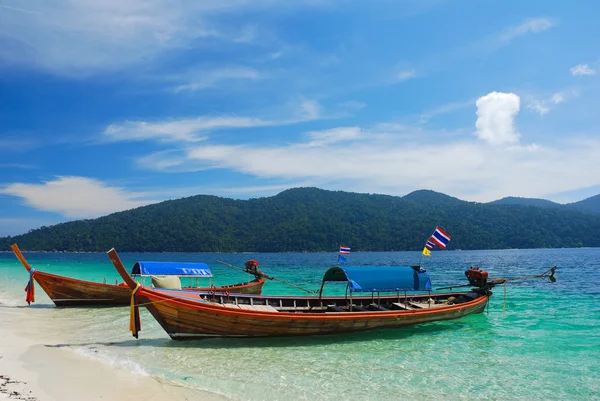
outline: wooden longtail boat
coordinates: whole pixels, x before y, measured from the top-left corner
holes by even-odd
[[[432,293],[430,280],[426,272],[418,267],[377,267],[367,268],[333,267],[326,272],[323,281],[347,281],[351,296],[322,296],[322,285],[320,295],[304,297],[219,294],[201,295],[172,291],[159,291],[139,286],[128,274],[113,248],[108,254],[116,269],[133,292],[135,301],[145,306],[172,339],[189,339],[219,336],[248,337],[304,336],[354,332],[383,328],[397,328],[435,321],[455,319],[484,311],[492,292],[487,287],[461,292]],[[132,307],[132,333],[137,337],[137,327],[134,321],[140,317],[136,307]],[[371,292],[370,296],[352,296],[356,292]],[[393,295],[380,295],[380,293],[394,291]],[[426,291],[419,294],[407,291]]]
[[[131,291],[127,285],[123,283],[119,285],[85,281],[48,273],[33,269],[26,260],[16,244],[11,246],[15,255],[30,274],[30,278],[38,283],[57,307],[107,306],[125,306],[130,304]],[[198,287],[182,287],[183,290],[198,292],[221,292],[255,294],[260,294],[265,282],[264,278],[257,276],[252,281],[224,286]],[[134,267],[139,269],[139,261]],[[28,302],[33,302],[33,299],[28,299]]]

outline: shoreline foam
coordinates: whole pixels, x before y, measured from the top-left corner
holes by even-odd
[[[36,325],[35,314],[23,307],[1,304],[0,309],[0,336],[3,340],[0,344],[0,400],[57,401],[105,400],[118,401],[143,401],[214,400],[226,399],[216,394],[193,390],[152,377],[129,372],[115,368],[97,358],[87,357],[59,344],[56,338],[44,339],[44,327],[30,327]],[[32,332],[40,335],[31,336]]]

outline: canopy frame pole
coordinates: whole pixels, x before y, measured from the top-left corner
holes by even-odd
[[[350,299],[349,310],[351,313],[353,309],[353,305],[352,298],[353,292],[354,291],[350,290]]]
[[[345,301],[348,302],[348,296],[349,282],[348,282],[346,287],[345,296]]]
[[[319,300],[320,302],[322,298],[322,294],[325,281],[323,280],[320,288],[319,295]]]
[[[404,296],[405,300],[404,305],[405,303],[405,309],[408,308],[407,293],[405,289],[404,292]]]
[[[378,303],[377,303],[381,308],[380,297],[380,293],[378,290]]]

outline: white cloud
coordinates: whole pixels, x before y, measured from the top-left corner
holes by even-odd
[[[556,105],[563,103],[575,97],[579,96],[578,91],[572,89],[555,93],[550,97],[542,100],[530,98],[528,103],[527,108],[543,116],[550,112]]]
[[[544,106],[542,102],[538,100],[531,100],[527,107],[532,110],[536,111],[538,113],[543,116],[543,115],[547,114],[550,110],[550,108],[545,106]]]
[[[476,133],[477,137],[494,145],[509,144],[518,143],[520,135],[516,129],[514,120],[520,109],[520,97],[512,93],[492,92],[480,98],[476,101],[477,110]]]
[[[595,75],[596,71],[587,64],[580,64],[575,66],[570,69],[571,74],[575,76],[586,76]]]
[[[555,104],[558,104],[564,102],[566,99],[564,94],[560,92],[556,93],[552,96],[550,101]]]
[[[320,146],[342,142],[346,145],[350,141],[358,139],[362,137],[361,129],[358,127],[341,127],[323,131],[317,131],[309,132],[308,135],[312,140],[306,146]]]
[[[280,8],[306,7],[319,6],[318,2],[306,1],[288,2],[276,0],[261,1],[233,0],[174,1],[170,0],[105,0],[99,1],[77,0],[32,0],[24,7],[3,6],[2,19],[0,26],[0,58],[3,63],[20,67],[36,68],[56,74],[70,76],[83,76],[140,65],[146,66],[155,59],[175,49],[186,51],[208,41],[217,41],[242,45],[258,41],[260,32],[255,26],[238,26],[227,18],[220,17],[246,8],[267,9],[276,6]]]
[[[215,86],[218,82],[229,80],[256,80],[261,78],[260,74],[254,69],[239,67],[235,67],[233,68],[222,68],[217,70],[194,72],[186,74],[188,76],[178,77],[178,79],[185,80],[185,84],[178,85],[174,89],[175,92],[190,91],[195,91]]]
[[[580,174],[580,171],[594,171],[600,167],[600,141],[583,142],[572,138],[567,142],[552,148],[538,145],[494,147],[464,137],[457,142],[446,142],[436,133],[420,131],[409,141],[404,133],[362,130],[358,127],[340,127],[329,130],[309,133],[306,140],[282,146],[270,146],[246,144],[228,145],[222,144],[192,145],[180,154],[171,156],[180,158],[177,171],[185,171],[186,166],[196,169],[225,169],[262,179],[318,182],[322,187],[355,191],[400,194],[419,188],[430,188],[469,200],[488,201],[510,195],[541,197],[554,193],[600,184],[600,178]],[[544,176],[552,176],[553,180],[540,180]],[[445,166],[440,169],[431,166]]]
[[[110,141],[136,141],[153,140],[161,142],[197,142],[205,140],[208,132],[225,129],[235,129],[259,127],[292,125],[297,123],[327,118],[335,118],[335,115],[329,116],[325,114],[321,105],[315,100],[305,99],[299,102],[288,105],[286,111],[291,117],[287,119],[270,120],[253,117],[221,116],[208,116],[152,122],[142,121],[126,121],[122,123],[109,125],[103,133],[104,139]],[[344,106],[343,111],[347,114],[348,108]]]
[[[413,69],[404,69],[406,70],[401,70],[396,73],[395,78],[395,82],[403,82],[412,79],[416,77],[416,71]]]
[[[443,114],[449,113],[466,108],[473,106],[474,100],[475,99],[471,99],[471,100],[459,102],[453,102],[441,105],[425,113],[420,115],[420,123],[427,123],[431,119],[436,116]]]
[[[109,186],[99,181],[84,177],[70,176],[58,177],[53,181],[49,181],[39,184],[14,183],[0,189],[1,194],[10,195],[23,198],[28,205],[37,209],[59,213],[69,218],[91,218],[152,203],[151,201],[137,200],[144,194],[129,193],[122,188]]]
[[[157,140],[167,142],[197,142],[205,139],[204,133],[208,131],[227,128],[243,128],[265,126],[273,125],[273,122],[250,117],[200,117],[196,118],[154,122],[154,123],[142,121],[126,121],[120,124],[112,124],[105,129],[104,134],[106,139],[113,141],[130,141]]]
[[[313,100],[305,100],[301,102],[299,115],[300,119],[305,120],[312,120],[316,119],[321,118],[322,114],[322,109],[320,105],[317,101]]]
[[[558,25],[557,21],[553,19],[549,18],[532,18],[517,26],[510,27],[503,32],[499,37],[500,41],[506,42],[529,33],[537,33],[542,32]]]

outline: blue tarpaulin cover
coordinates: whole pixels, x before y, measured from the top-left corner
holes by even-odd
[[[419,268],[415,269],[407,266],[338,266],[328,269],[324,276],[323,282],[330,281],[347,281],[351,292],[385,292],[408,291],[427,291],[431,290],[431,283],[430,278],[426,271]]]
[[[183,276],[206,277],[212,277],[211,271],[208,265],[204,263],[165,262],[146,262],[143,261],[135,263],[130,274],[135,275],[170,275]]]

